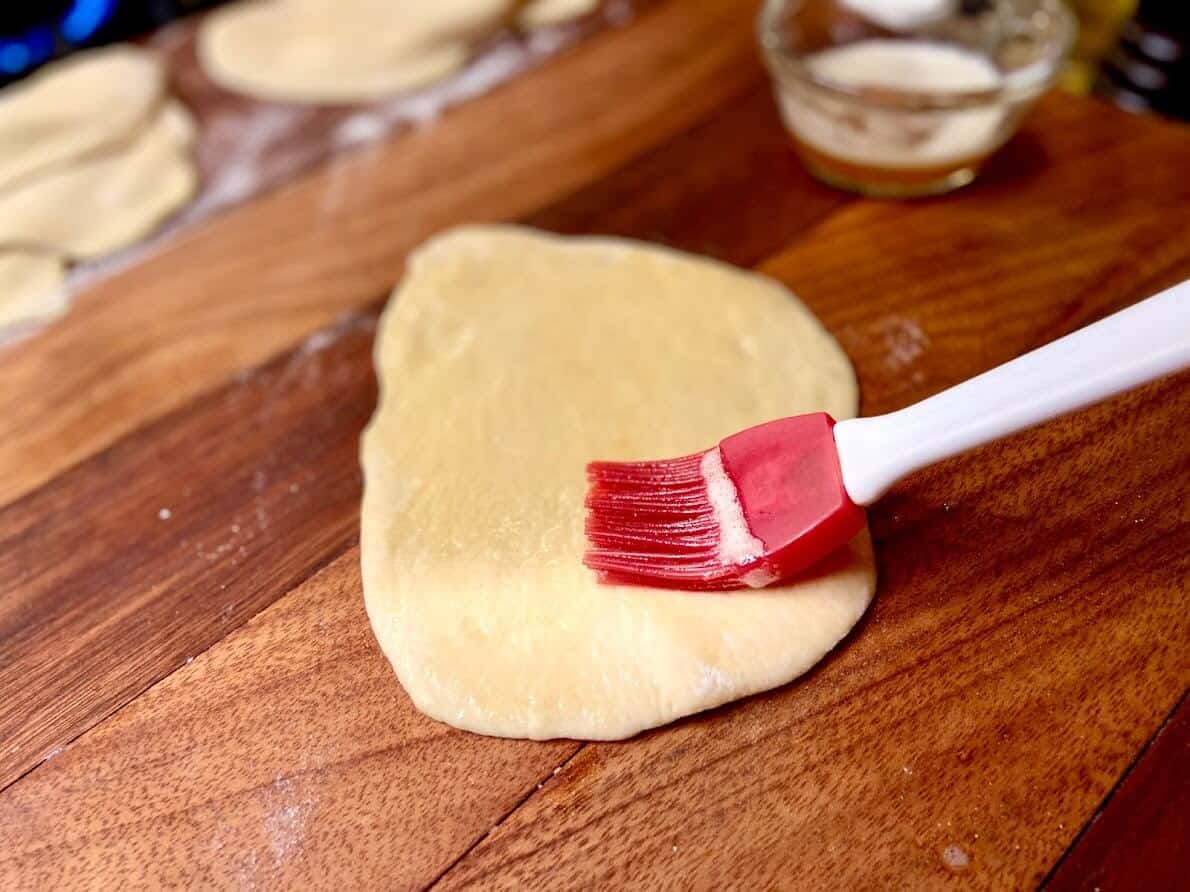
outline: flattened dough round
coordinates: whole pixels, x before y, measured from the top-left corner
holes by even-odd
[[[182,104],[171,100],[160,109],[156,117],[128,144],[110,152],[89,157],[42,174],[0,194],[0,245],[40,247],[60,251],[75,259],[97,258],[139,240],[185,203],[197,188],[197,174],[188,152],[196,134],[193,120]]]
[[[9,327],[52,318],[62,313],[66,307],[65,268],[62,258],[52,255],[27,252],[0,251],[0,331]]]
[[[208,16],[199,32],[198,55],[207,74],[223,87],[269,100],[295,102],[366,102],[436,81],[464,66],[470,55],[469,42],[485,30],[495,27],[507,13],[510,0],[437,0],[429,5],[417,0],[354,0],[327,5],[324,0],[267,0],[230,6]]]
[[[416,253],[383,319],[376,354],[382,401],[363,439],[362,568],[366,606],[378,641],[416,705],[435,718],[475,732],[512,737],[614,739],[787,682],[807,670],[842,638],[863,613],[875,588],[874,566],[867,534],[801,581],[763,590],[703,595],[644,588],[601,586],[582,564],[586,461],[676,456],[709,447],[731,432],[778,416],[818,410],[849,418],[858,407],[855,377],[842,350],[806,308],[775,282],[710,261],[620,239],[562,239],[509,227],[468,227],[439,236]]]
[[[27,80],[0,92],[0,189],[66,162],[122,141],[151,115],[164,94],[165,82],[162,65],[153,54],[124,43],[82,53],[46,67]]]
[[[600,4],[600,0],[532,0],[518,16],[518,23],[524,28],[539,28],[582,17],[594,12]]]

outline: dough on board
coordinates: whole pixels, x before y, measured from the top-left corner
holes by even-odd
[[[844,419],[857,411],[857,386],[846,356],[819,322],[787,290],[767,278],[666,249],[614,239],[566,239],[510,227],[467,227],[439,236],[416,253],[384,316],[375,354],[382,398],[363,440],[362,570],[366,605],[377,639],[415,703],[432,717],[475,732],[513,737],[615,739],[787,682],[807,670],[838,642],[861,616],[875,589],[874,563],[867,533],[798,581],[763,590],[704,595],[645,588],[601,586],[582,564],[586,461],[665,457],[695,452],[744,427],[788,414],[822,410]]]
[[[189,154],[195,135],[194,123],[183,105],[170,100],[130,143],[115,151],[88,156],[45,173],[0,193],[0,246],[30,246],[60,251],[75,260],[99,257],[139,240],[185,203],[195,192],[198,178]]]
[[[512,0],[437,0],[429,4],[416,0],[344,0],[330,5],[322,0],[259,0],[231,5],[210,14],[199,29],[198,54],[205,71],[217,84],[268,100],[296,102],[367,102],[438,80],[466,65],[473,41],[498,27],[510,13]]]
[[[556,24],[588,15],[596,10],[600,4],[600,0],[535,0],[526,5],[518,17],[518,24],[526,28],[537,28]]]
[[[65,262],[96,258],[120,249],[147,235],[191,197],[197,186],[197,174],[191,155],[197,128],[183,105],[166,97],[163,65],[152,53],[127,44],[83,52],[49,65],[28,79],[0,91],[0,288],[0,329],[52,317],[65,308]]]
[[[164,93],[164,74],[160,62],[150,53],[124,43],[78,54],[55,64],[0,92],[0,191],[39,172],[123,141],[154,112]]]
[[[66,308],[66,296],[64,285],[65,272],[63,259],[55,255],[22,251],[0,250],[0,331],[11,326],[54,318]]]

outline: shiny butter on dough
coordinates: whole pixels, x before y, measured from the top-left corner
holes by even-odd
[[[737,429],[784,415],[823,410],[844,419],[857,411],[857,385],[848,359],[826,330],[789,291],[767,278],[662,248],[609,238],[559,238],[511,227],[469,227],[442,234],[416,252],[383,317],[375,355],[382,399],[363,439],[362,569],[366,607],[378,641],[416,705],[432,717],[471,731],[508,737],[615,739],[785,683],[814,666],[859,620],[875,589],[874,563],[867,532],[799,581],[763,590],[706,595],[637,587],[602,587],[582,564],[586,462],[594,458],[620,460],[676,456],[706,448]]]
[[[207,16],[199,30],[198,55],[204,69],[215,82],[228,89],[272,101],[322,103],[371,101],[436,81],[463,67],[471,56],[471,42],[499,26],[511,10],[511,0],[438,0],[428,4],[418,0],[343,0],[331,5],[322,0],[262,0],[229,6]]]
[[[97,258],[134,243],[149,233],[193,196],[199,179],[189,153],[195,137],[194,121],[181,103],[171,100],[161,107],[155,117],[126,144],[104,154],[96,154],[40,174],[0,194],[0,246],[34,247],[60,252],[73,259]]]
[[[127,140],[155,111],[164,96],[165,78],[162,64],[152,53],[125,43],[73,55],[65,60],[50,64],[25,80],[0,91],[0,191],[31,176]]]

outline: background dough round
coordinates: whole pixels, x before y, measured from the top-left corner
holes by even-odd
[[[471,42],[486,31],[497,28],[509,9],[508,0],[447,0],[428,5],[410,0],[351,0],[331,6],[309,0],[268,0],[232,6],[209,15],[199,32],[198,53],[206,74],[225,88],[276,101],[307,102],[341,102],[370,101],[439,80],[467,64]]]
[[[47,320],[61,314],[67,305],[64,262],[61,257],[45,254],[0,250],[0,331],[25,323]]]
[[[162,65],[152,54],[128,45],[117,45],[81,53],[48,66],[25,81],[0,92],[0,190],[33,175],[127,139],[131,132],[151,115],[164,94],[165,80]]]
[[[178,102],[170,100],[132,142],[116,151],[90,157],[48,172],[0,194],[0,245],[49,248],[78,260],[102,256],[134,242],[150,232],[191,198],[197,188],[197,174],[188,153],[195,137],[195,127],[189,112]]]
[[[470,227],[440,236],[416,253],[385,315],[375,354],[383,398],[363,440],[362,565],[365,601],[378,641],[416,705],[433,717],[472,731],[513,737],[615,739],[784,683],[809,669],[852,628],[874,592],[874,566],[867,534],[801,581],[765,590],[706,595],[642,588],[601,586],[581,564],[587,460],[668,457],[707,448],[731,432],[773,418],[817,409],[848,418],[857,411],[856,379],[842,350],[806,308],[775,282],[710,261],[622,240],[557,238],[508,227]]]
[[[588,15],[596,10],[600,4],[600,0],[535,0],[526,5],[518,17],[518,23],[521,27],[531,29],[549,26]]]

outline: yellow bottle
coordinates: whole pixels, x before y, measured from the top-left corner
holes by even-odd
[[[1138,0],[1065,0],[1079,20],[1079,34],[1069,62],[1060,79],[1062,86],[1076,92],[1084,93],[1089,91],[1100,61],[1112,48],[1125,21],[1135,10]]]

